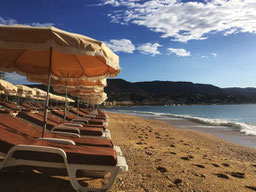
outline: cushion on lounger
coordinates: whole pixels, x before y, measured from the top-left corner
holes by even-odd
[[[41,137],[42,131],[40,128],[35,127],[28,123],[20,119],[15,118],[8,114],[2,114],[4,115],[0,115],[0,126],[2,125],[6,126],[11,129],[12,129],[17,132],[20,132],[32,137],[37,138]],[[110,140],[89,138],[83,138],[77,137],[79,138],[73,138],[62,136],[46,131],[45,133],[45,137],[51,138],[70,139],[74,141],[77,145],[99,146],[106,147],[113,147],[113,143]]]
[[[27,145],[32,145],[50,147],[54,147],[62,149],[66,152],[68,161],[70,163],[79,164],[100,165],[104,165],[115,166],[117,162],[116,157],[117,159],[114,149],[110,148],[98,147],[86,146],[68,145],[52,143],[32,138],[23,134],[19,134],[13,131],[2,125],[0,125],[0,151],[7,153],[12,147],[20,144]],[[39,161],[56,162],[63,162],[62,158],[58,155],[50,153],[35,152],[25,151],[19,151],[14,153],[14,157],[17,159],[22,159]]]

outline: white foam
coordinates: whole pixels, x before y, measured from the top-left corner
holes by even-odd
[[[179,118],[186,119],[196,122],[205,124],[210,126],[207,127],[210,128],[211,126],[215,128],[231,127],[237,129],[246,135],[256,135],[256,125],[249,124],[242,122],[238,122],[227,120],[220,119],[206,118],[198,117],[187,115],[182,115],[166,113],[149,112],[143,111],[136,111],[128,110],[130,111],[122,110],[122,112],[127,113],[135,113],[148,116],[154,115],[152,116],[160,117],[160,119],[166,119],[166,117],[168,118],[175,119]]]

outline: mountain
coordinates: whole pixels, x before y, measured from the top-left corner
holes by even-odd
[[[141,88],[141,89],[155,94],[160,94],[158,93],[165,94],[175,95],[184,94],[222,94],[225,92],[220,88],[212,85],[204,84],[194,84],[190,82],[180,82],[160,81],[153,81],[151,82],[141,82],[133,83],[134,86]]]
[[[122,79],[108,79],[108,87],[105,88],[105,91],[108,95],[108,101],[113,102],[118,105],[159,105],[182,104],[222,104],[245,103],[256,103],[256,88],[221,88],[213,85],[207,84],[195,84],[191,82],[182,82],[160,81],[142,82],[138,82],[134,83],[126,81]]]

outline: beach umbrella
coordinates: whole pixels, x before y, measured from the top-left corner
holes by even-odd
[[[103,103],[107,98],[107,94],[104,92],[102,93],[92,94],[84,95],[79,97],[82,101],[87,103],[89,104],[96,105],[94,104],[98,105]]]
[[[32,88],[36,91],[36,95],[35,98],[39,100],[45,100],[46,96],[47,96],[47,92],[46,92],[42,90],[37,88]]]
[[[32,97],[36,96],[36,91],[34,89],[24,85],[19,84],[15,86],[19,89],[17,91],[18,95],[22,95],[21,96],[25,95],[25,97],[30,98],[34,98]]]
[[[105,78],[101,80],[96,81],[80,80],[74,81],[58,80],[51,78],[51,86],[55,87],[59,87],[66,88],[64,87],[68,86],[68,88],[78,88],[76,89],[82,88],[99,87],[105,87],[107,86],[107,82],[106,78]],[[27,77],[27,79],[28,81],[42,83],[47,86],[48,81],[44,79],[36,78]]]
[[[16,96],[18,88],[16,86],[9,82],[4,80],[0,79],[0,88],[1,94],[5,94],[7,99],[8,97],[8,95],[15,96]]]
[[[107,76],[114,77],[120,72],[119,61],[119,57],[110,50],[104,43],[82,35],[66,32],[53,27],[40,27],[18,26],[0,26],[0,70],[6,72],[16,72],[19,74],[27,76],[30,79],[40,79],[47,80],[47,91],[45,111],[44,124],[42,135],[43,138],[46,127],[47,117],[47,110],[49,102],[49,94],[51,78],[58,80],[69,81],[83,80],[96,81],[106,78]]]
[[[77,97],[82,95],[85,94],[95,93],[99,93],[104,91],[104,89],[103,87],[95,86],[87,86],[89,87],[84,86],[83,88],[75,88],[68,86],[64,87],[60,86],[53,86],[54,91],[60,93],[65,93],[65,99],[64,112],[63,121],[67,120],[66,119],[66,115],[67,101],[67,93],[68,91],[70,95],[75,96]],[[79,111],[79,107],[78,105],[78,109]],[[79,104],[79,101],[78,102]]]

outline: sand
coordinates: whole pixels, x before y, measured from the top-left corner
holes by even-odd
[[[119,175],[115,183],[110,191],[115,192],[127,191],[131,192],[156,191],[162,192],[167,191],[184,191],[192,192],[223,191],[231,192],[256,191],[256,150],[248,148],[221,140],[214,136],[203,133],[176,128],[169,123],[157,120],[144,119],[140,117],[114,113],[107,113],[110,117],[109,127],[114,144],[120,146],[129,166],[129,171]],[[39,174],[32,171],[18,172],[15,170],[11,171],[0,172],[0,192],[15,191],[25,192],[36,191],[53,191],[58,192],[69,191],[73,191],[69,182],[61,178],[54,178],[43,174]]]

